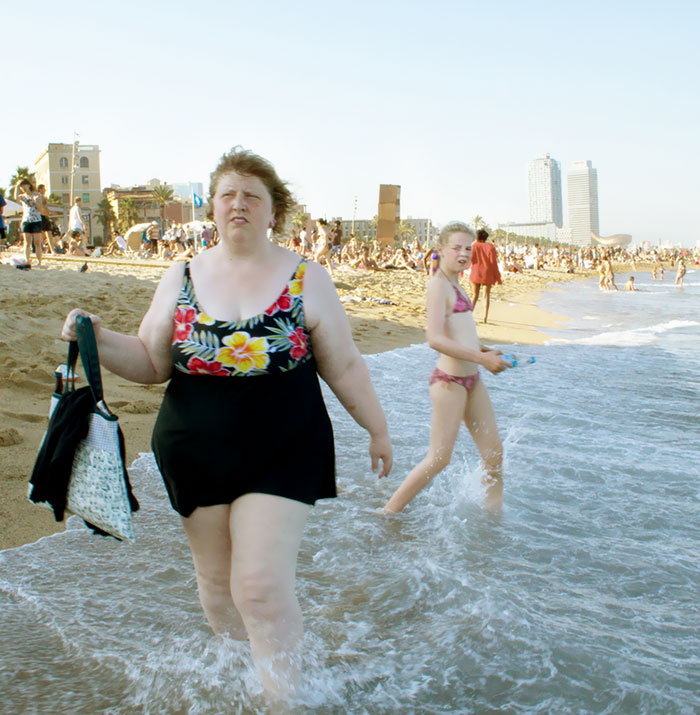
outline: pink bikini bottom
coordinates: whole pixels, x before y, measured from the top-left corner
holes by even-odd
[[[437,382],[444,382],[448,383],[453,382],[461,386],[469,393],[473,390],[479,380],[479,374],[478,372],[465,376],[456,376],[450,375],[439,369],[435,368],[430,377],[429,384],[431,385]]]

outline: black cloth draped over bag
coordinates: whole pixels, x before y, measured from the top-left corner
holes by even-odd
[[[97,391],[94,384],[74,390],[72,379],[64,379],[62,391],[53,393],[57,403],[51,415],[48,427],[37,457],[30,480],[29,499],[35,503],[45,502],[52,508],[56,521],[62,521],[64,517],[75,452],[80,442],[87,437],[90,424],[90,416],[100,409],[97,402],[101,402],[101,381],[99,377],[99,362],[97,362]],[[81,331],[78,325],[79,342],[71,342],[68,353],[66,376],[73,377],[79,349]],[[90,360],[97,361],[96,346],[94,355],[90,358],[90,343],[80,349],[86,376],[94,376],[95,366]],[[140,508],[133,494],[127,471],[123,466],[123,475],[131,511],[135,512]],[[117,427],[122,466],[125,462],[125,444],[121,429]],[[85,520],[86,525],[96,533],[105,536],[110,534]],[[90,324],[90,334],[93,335]]]

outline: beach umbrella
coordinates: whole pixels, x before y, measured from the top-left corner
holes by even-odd
[[[128,248],[137,253],[142,247],[142,239],[143,233],[151,224],[151,222],[147,222],[134,225],[127,231],[124,237]]]
[[[6,197],[6,205],[3,209],[3,215],[7,218],[17,215],[22,213],[22,205]]]

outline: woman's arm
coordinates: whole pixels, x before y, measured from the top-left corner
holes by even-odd
[[[502,352],[493,350],[485,352],[469,348],[448,336],[446,330],[446,318],[450,289],[445,281],[433,279],[429,282],[427,292],[427,322],[426,333],[427,341],[431,348],[447,356],[481,365],[495,375],[509,366],[499,356]]]
[[[349,321],[327,272],[318,264],[308,263],[304,287],[304,308],[307,326],[310,330],[313,352],[320,375],[332,390],[343,406],[358,424],[368,431],[370,438],[370,452],[373,472],[378,469],[380,459],[383,464],[378,477],[387,476],[392,466],[392,450],[385,416],[371,382],[366,364],[353,341]]]
[[[69,341],[76,340],[75,325],[76,315],[85,315],[91,318],[94,326],[101,364],[107,369],[125,379],[142,384],[161,383],[168,379],[172,371],[171,346],[173,331],[173,318],[184,270],[183,265],[175,265],[166,272],[156,290],[150,306],[141,323],[137,335],[131,336],[115,332],[102,327],[100,317],[79,309],[74,309],[68,314],[61,333],[62,339]]]

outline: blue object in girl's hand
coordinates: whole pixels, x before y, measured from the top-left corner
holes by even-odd
[[[516,358],[516,356],[511,354],[506,354],[501,356],[503,360],[509,363],[511,367],[524,366],[535,363],[537,359],[533,356],[529,357],[521,360]]]

